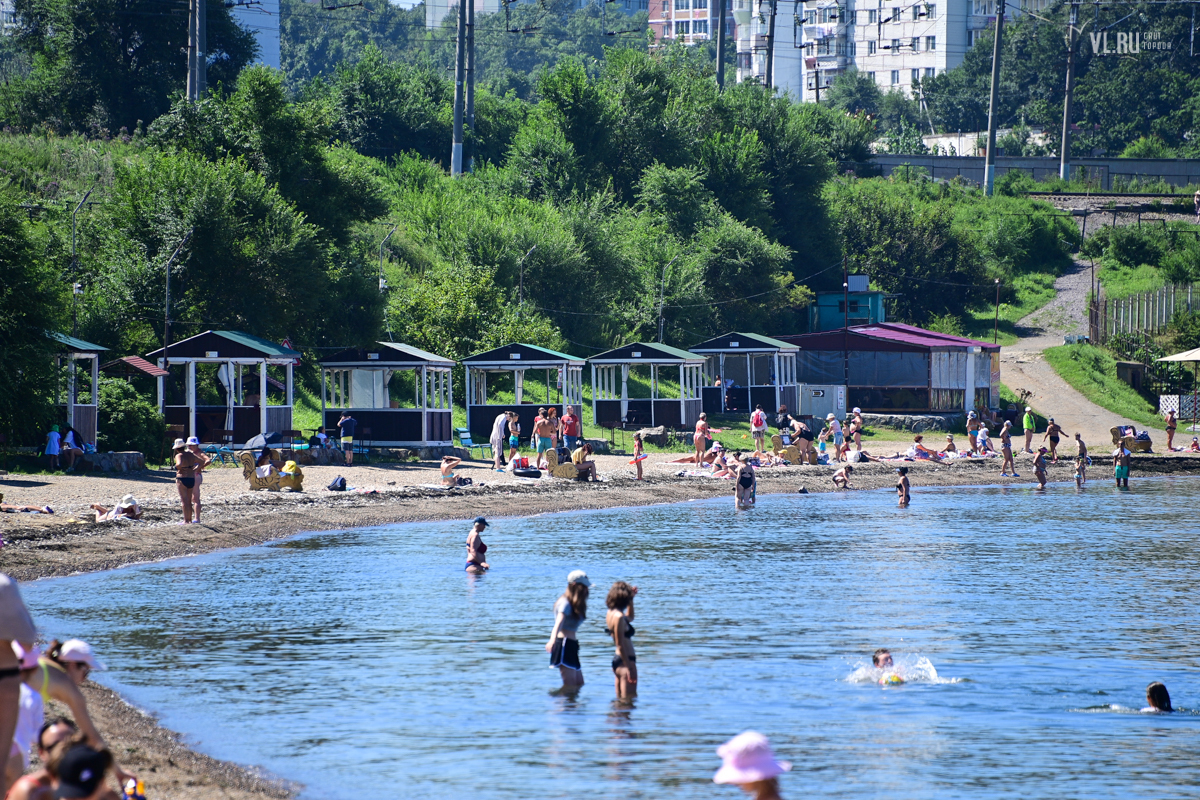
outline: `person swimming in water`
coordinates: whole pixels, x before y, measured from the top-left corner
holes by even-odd
[[[881,685],[903,683],[903,678],[898,675],[894,670],[893,658],[889,650],[885,648],[880,648],[875,651],[872,656],[872,663],[875,668],[882,671],[878,681]]]
[[[1170,713],[1174,711],[1168,690],[1163,683],[1155,681],[1149,684],[1146,690],[1146,700],[1149,707],[1141,709],[1143,712],[1166,713]]]

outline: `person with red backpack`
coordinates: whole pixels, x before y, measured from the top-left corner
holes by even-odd
[[[751,415],[751,434],[755,444],[755,449],[759,452],[766,452],[764,444],[765,434],[767,427],[767,419],[760,403]]]

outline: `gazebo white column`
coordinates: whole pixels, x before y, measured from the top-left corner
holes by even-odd
[[[624,426],[627,418],[628,402],[628,384],[629,364],[621,364],[621,421]]]
[[[267,431],[267,404],[268,400],[267,389],[267,365],[265,360],[259,362],[259,397],[260,419],[260,433],[264,435]]]
[[[188,428],[188,436],[196,436],[196,369],[197,365],[195,361],[189,360],[187,364],[186,384],[187,388]]]

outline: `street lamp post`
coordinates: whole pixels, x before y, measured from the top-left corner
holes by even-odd
[[[1000,283],[999,278],[995,279],[996,295],[995,311],[994,334],[994,344],[998,344],[998,311],[1000,295]]]

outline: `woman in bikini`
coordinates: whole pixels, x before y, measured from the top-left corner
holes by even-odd
[[[639,588],[622,581],[616,581],[612,586],[606,598],[607,611],[605,632],[612,637],[615,647],[615,655],[612,662],[617,698],[623,700],[636,695],[638,678],[637,674],[636,657],[631,637],[636,633],[631,623],[634,617],[634,600]]]
[[[573,689],[584,685],[577,636],[577,630],[586,617],[586,607],[591,582],[584,570],[574,570],[569,574],[567,588],[554,604],[555,622],[545,649],[550,652],[550,666],[559,668],[564,689]]]
[[[561,428],[561,422],[558,413],[557,407],[551,406],[548,410],[548,418],[551,424],[551,443],[553,448],[557,449],[560,438]]]
[[[712,429],[708,426],[706,413],[701,412],[694,431],[694,462],[699,465],[704,462],[705,451],[708,449],[707,441],[709,434],[722,432],[718,429]]]
[[[173,447],[177,489],[183,506],[184,524],[192,523],[193,511],[192,501],[194,489],[196,485],[196,471],[201,462],[197,456],[187,450],[184,440],[176,439]]]
[[[1015,470],[1015,461],[1013,456],[1011,438],[1011,429],[1012,425],[1011,421],[1005,421],[1000,433],[1001,447],[1001,452],[1003,457],[1002,470],[1001,476],[1007,477],[1010,475],[1009,471],[1011,467],[1011,477],[1021,477]]]
[[[1177,417],[1175,409],[1169,409],[1165,417],[1165,427],[1168,439],[1167,444],[1167,451],[1170,452],[1174,450],[1173,441],[1177,426]]]
[[[1043,437],[1043,441],[1049,440],[1049,451],[1051,455],[1053,464],[1058,462],[1057,450],[1056,449],[1060,441],[1060,435],[1062,431],[1061,426],[1057,425],[1052,417],[1048,419],[1047,429]]]
[[[896,471],[899,476],[896,486],[898,493],[898,506],[903,508],[908,506],[911,498],[911,487],[908,476],[908,467],[899,467]]]
[[[484,517],[477,517],[469,534],[466,541],[467,551],[466,572],[474,574],[481,574],[490,568],[489,564],[483,559],[488,548],[481,538],[481,533],[489,524]]]
[[[463,459],[447,455],[443,457],[440,466],[441,480],[442,486],[453,487],[457,485],[458,479],[455,475],[453,470],[460,465]]]

